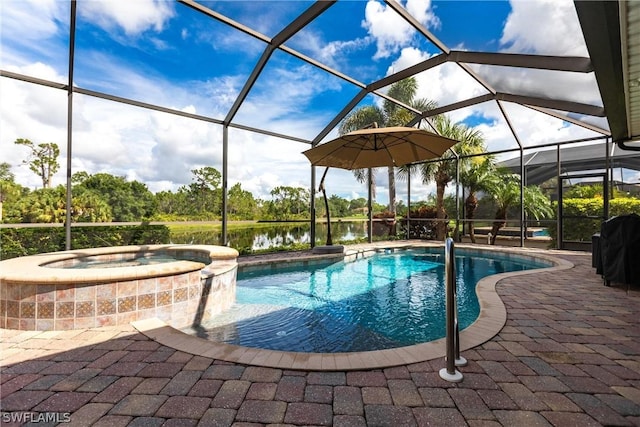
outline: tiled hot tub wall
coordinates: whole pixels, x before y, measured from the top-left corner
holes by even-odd
[[[198,270],[183,272],[175,272],[169,275],[131,280],[99,283],[51,284],[35,284],[15,283],[8,280],[0,280],[0,328],[31,330],[59,330],[80,329],[121,324],[156,317],[177,328],[189,326],[194,322],[206,321],[211,315],[217,314],[231,306],[235,300],[236,274],[237,265],[233,262],[223,261],[225,268],[206,274]]]
[[[2,318],[0,326],[4,328],[26,330],[62,330],[88,328],[130,323],[128,322],[157,317],[177,328],[188,326],[196,320],[203,320],[228,308],[235,301],[235,269],[227,273],[209,278],[203,278],[199,271],[184,273],[179,275],[111,283],[72,285],[31,285],[4,283],[0,285]]]

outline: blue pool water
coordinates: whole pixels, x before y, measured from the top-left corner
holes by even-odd
[[[161,253],[154,253],[146,255],[114,260],[101,260],[100,257],[90,257],[80,258],[73,264],[69,266],[65,266],[62,268],[79,269],[110,268],[131,267],[135,267],[149,265],[153,265],[178,261],[179,259],[170,255]]]
[[[444,255],[442,251],[422,249],[382,253],[352,262],[339,262],[328,265],[296,269],[265,270],[237,275],[237,304],[208,323],[188,331],[211,340],[250,347],[276,350],[308,352],[342,352],[365,351],[405,346],[434,340],[445,336]],[[514,260],[498,254],[490,254],[491,258],[478,252],[468,252],[458,249],[456,255],[459,321],[461,330],[468,326],[479,316],[479,306],[475,291],[476,284],[483,277],[502,272],[522,270],[547,266],[522,259]]]

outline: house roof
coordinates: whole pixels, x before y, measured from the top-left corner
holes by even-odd
[[[576,1],[575,5],[602,97],[613,141],[617,142],[636,141],[640,139],[640,3],[632,1]]]
[[[572,172],[582,172],[604,170],[602,159],[608,156],[602,145],[587,145],[575,147],[565,147],[560,152],[561,174],[568,174]],[[523,155],[522,161],[526,170],[527,184],[532,185],[540,184],[558,175],[558,151],[554,149],[531,152]],[[609,167],[614,168],[621,168],[640,171],[640,151],[623,150],[618,145],[611,145],[609,149]],[[499,163],[499,166],[509,169],[515,173],[520,173],[520,156]]]

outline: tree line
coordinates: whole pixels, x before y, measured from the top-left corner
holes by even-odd
[[[153,194],[144,183],[105,173],[89,174],[83,171],[74,173],[71,178],[71,217],[73,222],[124,222],[155,221],[203,221],[220,220],[222,216],[222,200],[221,173],[213,167],[204,167],[192,170],[192,183],[182,186],[176,191],[163,191]],[[66,188],[62,185],[51,187],[49,178],[44,188],[32,190],[17,183],[9,163],[0,163],[0,202],[2,223],[63,223],[66,219]],[[270,191],[271,200],[263,200],[256,197],[237,183],[227,191],[227,211],[229,220],[301,220],[311,218],[309,209],[311,193],[307,187],[277,186]],[[331,213],[338,217],[365,216],[367,201],[363,198],[348,200],[333,194],[329,200]],[[318,199],[318,215],[324,216],[324,208]],[[382,210],[384,206],[376,204],[375,208]],[[39,173],[46,168],[37,168]]]

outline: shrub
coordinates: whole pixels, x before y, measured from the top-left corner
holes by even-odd
[[[564,219],[563,235],[563,240],[570,241],[590,241],[593,234],[599,232],[602,223],[603,209],[603,199],[599,197],[592,198],[567,198],[563,200],[563,216],[568,217]],[[640,214],[640,199],[625,197],[621,197],[609,200],[609,211],[610,217],[634,213]],[[557,241],[557,230],[556,223],[549,225],[549,232],[555,244]],[[554,210],[558,208],[555,201],[553,205]]]
[[[437,218],[437,209],[433,206],[423,205],[416,209],[410,211],[409,220],[405,217],[400,220],[401,226],[408,238],[435,239],[436,235],[436,227],[438,223],[437,221],[430,221],[428,220]],[[406,226],[408,222],[409,227]]]
[[[169,242],[169,228],[164,225],[152,225],[144,224],[133,226],[109,226],[73,227],[71,231],[71,249],[82,249],[94,247],[154,244],[161,244]],[[64,227],[39,227],[37,228],[6,228],[0,229],[0,237],[2,244],[0,251],[0,259],[6,259],[35,254],[61,251],[65,250],[66,234]]]

